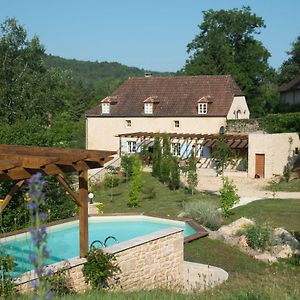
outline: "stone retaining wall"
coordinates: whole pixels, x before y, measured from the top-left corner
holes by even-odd
[[[112,290],[122,289],[127,291],[138,290],[148,290],[156,288],[163,288],[178,289],[183,287],[184,281],[184,268],[183,245],[184,238],[183,233],[183,229],[171,227],[121,243],[105,248],[105,251],[115,255],[121,271],[119,275],[119,284],[116,286],[110,286]],[[75,290],[79,292],[83,292],[90,287],[85,284],[83,275],[81,270],[86,259],[75,258],[67,261],[67,267],[71,279],[71,283]],[[29,290],[31,286],[31,281],[35,279],[33,272],[27,272],[21,277],[17,279],[17,284],[20,291],[24,292]],[[54,270],[62,267],[66,267],[66,263],[62,262],[51,266]]]

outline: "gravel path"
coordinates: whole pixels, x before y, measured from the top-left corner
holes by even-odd
[[[273,198],[272,192],[265,189],[268,184],[269,180],[267,179],[254,179],[246,177],[244,173],[225,173],[234,183],[238,189],[238,193],[240,197],[240,202],[237,206],[244,205],[256,200],[259,200],[269,198]],[[221,177],[217,177],[214,170],[208,169],[198,169],[198,185],[196,189],[212,193],[217,194],[222,185],[222,181]],[[276,192],[275,198],[290,199],[300,199],[300,192]]]

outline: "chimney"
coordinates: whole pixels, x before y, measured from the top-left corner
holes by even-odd
[[[144,74],[144,77],[152,77],[152,73],[148,72]]]

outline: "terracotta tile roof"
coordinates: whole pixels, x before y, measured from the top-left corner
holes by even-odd
[[[155,101],[157,104],[152,115],[160,117],[166,116],[198,116],[197,104],[199,99],[209,96],[212,101],[208,104],[208,113],[200,116],[226,116],[232,103],[234,96],[244,95],[231,76],[227,75],[212,76],[189,76],[167,77],[140,77],[130,78],[110,96],[117,97],[117,102],[111,103],[110,114],[105,116],[123,116],[125,117],[144,116],[144,102],[155,94]],[[98,105],[86,113],[86,116],[101,116],[101,105]]]
[[[294,88],[294,87],[300,83],[300,75],[298,76],[289,82],[284,84],[279,87],[279,91],[282,92],[284,92]]]

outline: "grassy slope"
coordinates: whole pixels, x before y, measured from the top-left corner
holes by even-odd
[[[143,173],[142,177],[143,185],[141,196],[141,205],[136,208],[130,208],[127,206],[128,196],[128,191],[129,183],[122,183],[113,189],[112,193],[113,197],[111,202],[111,189],[100,186],[95,191],[95,201],[99,201],[104,203],[104,213],[137,212],[156,213],[165,216],[177,216],[182,210],[182,206],[184,202],[198,199],[204,201],[208,201],[217,204],[219,203],[218,196],[201,193],[197,193],[194,195],[188,194],[183,188],[176,191],[170,191],[169,188],[163,185],[155,178],[148,173]],[[153,186],[155,191],[156,196],[154,199],[150,199],[145,191],[145,186]]]
[[[279,182],[276,186],[276,188],[278,191],[295,192],[300,192],[300,179],[293,179],[288,182],[284,181]],[[272,190],[272,188],[270,184],[267,188],[268,190]]]
[[[233,214],[229,218],[227,221],[229,223],[243,216],[256,219],[257,221],[270,223],[271,226],[276,227],[283,227],[288,230],[295,231],[300,231],[300,200],[296,199],[269,199],[265,200],[261,200],[255,201],[244,206],[238,207],[232,210]]]

